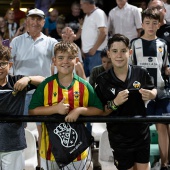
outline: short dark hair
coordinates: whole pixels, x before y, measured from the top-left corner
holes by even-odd
[[[107,52],[107,48],[104,48],[101,52],[100,57],[101,55],[101,58],[107,57],[108,58]]]
[[[10,61],[11,57],[11,53],[9,48],[5,46],[3,46],[0,42],[0,60],[5,60]]]
[[[123,42],[126,46],[127,47],[129,48],[130,47],[129,44],[130,46],[129,40],[125,35],[119,34],[114,34],[113,36],[109,38],[107,46],[109,50],[110,49],[112,44],[115,42]]]
[[[160,12],[158,10],[154,9],[155,10],[148,8],[142,12],[142,23],[144,19],[145,18],[154,19],[160,21]]]

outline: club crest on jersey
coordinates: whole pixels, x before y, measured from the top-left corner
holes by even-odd
[[[54,129],[53,133],[54,131],[54,134],[58,135],[59,139],[60,137],[61,143],[64,147],[69,148],[75,146],[76,142],[78,138],[78,135],[76,131],[74,131],[76,130],[72,128],[69,123],[65,124],[67,123],[61,123]]]
[[[163,51],[162,47],[160,47],[158,48],[159,52],[162,52]]]
[[[115,96],[115,88],[111,88],[110,90]]]
[[[140,82],[136,81],[133,83],[133,87],[137,89],[140,89],[141,85]]]
[[[153,58],[152,57],[148,57],[148,62],[152,62],[153,60]]]
[[[79,99],[80,93],[77,91],[74,92],[74,97],[76,100]]]
[[[57,95],[57,93],[55,92],[53,94],[55,98]]]

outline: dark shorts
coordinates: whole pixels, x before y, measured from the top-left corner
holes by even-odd
[[[135,163],[147,163],[149,162],[150,154],[150,144],[149,146],[144,148],[133,151],[121,150],[122,151],[118,150],[114,150],[113,152],[114,158],[115,167],[116,166],[118,170],[125,170],[129,169],[133,166],[134,166]]]
[[[151,101],[148,103],[146,111],[147,111],[147,115],[155,115],[159,116],[164,115],[167,113],[170,113],[170,99],[161,99],[163,100],[158,100],[155,102],[156,101]]]

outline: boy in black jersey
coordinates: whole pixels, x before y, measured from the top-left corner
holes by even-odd
[[[149,100],[155,99],[157,92],[156,88],[155,90],[150,76],[148,72],[144,67],[136,66],[132,66],[128,64],[128,59],[132,52],[129,48],[129,42],[128,38],[120,34],[116,34],[108,40],[108,56],[111,60],[114,67],[98,76],[96,82],[96,89],[95,89],[103,104],[106,105],[105,110],[105,115],[127,116],[146,115],[145,102]],[[137,166],[137,170],[150,170],[149,162],[150,148],[150,144],[149,125],[146,123],[124,123],[126,124],[114,123],[109,122],[111,123],[107,123],[107,129],[108,131],[110,144],[113,150],[115,164],[119,170],[130,170]]]
[[[12,62],[10,62],[10,50],[6,47],[1,44],[0,45],[0,115],[23,115],[24,110],[24,106],[25,96],[27,91],[36,88],[33,85],[37,85],[43,81],[44,77],[38,76],[24,76],[20,75],[14,76],[9,75],[9,70],[12,66]],[[27,148],[26,147],[26,143],[24,131],[24,125],[21,121],[21,123],[0,123],[0,169],[5,170],[20,170],[24,169],[23,154],[22,155],[23,149]]]
[[[131,57],[132,61],[132,64],[138,65],[146,67],[150,74],[154,79],[154,83],[158,90],[158,97],[156,101],[156,102],[151,101],[148,105],[147,108],[147,113],[150,114],[158,115],[162,115],[162,113],[169,113],[170,111],[170,103],[168,98],[166,94],[165,85],[165,79],[166,75],[170,75],[169,63],[168,54],[168,47],[165,40],[161,39],[156,36],[156,33],[160,26],[160,22],[161,16],[159,11],[158,10],[159,8],[163,9],[163,6],[157,7],[155,6],[154,8],[150,8],[145,10],[142,14],[142,26],[144,30],[144,35],[139,38],[132,41],[132,47],[133,53]],[[161,155],[162,163],[162,169],[167,169],[168,161],[168,149],[169,135],[166,135],[167,131],[166,129],[167,129],[166,125],[158,123],[156,125],[158,132],[159,139],[159,143],[162,143],[160,151]]]

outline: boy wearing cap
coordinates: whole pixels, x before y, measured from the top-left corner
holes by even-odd
[[[24,104],[26,93],[28,90],[35,89],[35,88],[36,87],[32,85],[37,85],[43,81],[45,77],[39,76],[26,76],[20,75],[12,76],[8,73],[12,65],[12,63],[10,60],[10,50],[6,47],[0,44],[0,112],[1,116],[4,115],[23,115],[24,108]],[[24,131],[24,125],[21,121],[17,123],[0,123],[0,163],[1,161],[0,166],[1,170],[23,170],[24,168],[24,163],[22,153],[24,148],[25,150],[26,146],[26,143]]]

